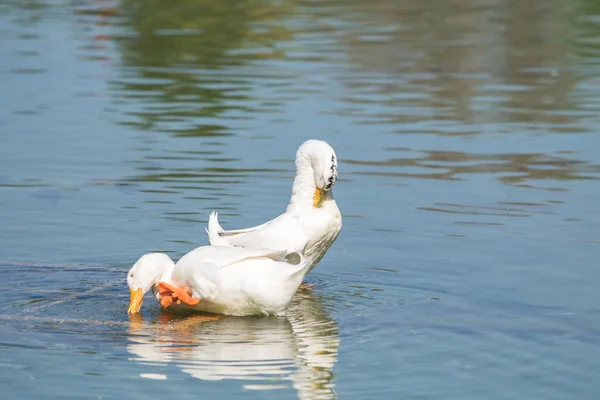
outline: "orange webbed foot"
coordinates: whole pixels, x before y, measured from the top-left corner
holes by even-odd
[[[311,292],[312,290],[312,284],[302,283],[299,287],[299,289],[304,290]]]
[[[189,305],[197,305],[201,300],[193,298],[184,288],[179,288],[163,282],[159,282],[158,287],[160,298],[161,306],[165,308],[169,307],[173,302],[177,302],[177,304],[181,304],[182,301]]]
[[[161,295],[160,299],[160,303],[163,308],[166,308],[170,306],[173,302],[173,297],[170,295]]]

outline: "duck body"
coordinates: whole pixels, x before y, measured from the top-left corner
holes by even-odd
[[[296,156],[296,176],[293,184],[290,202],[284,213],[270,221],[258,226],[237,230],[224,230],[218,222],[218,215],[214,212],[210,215],[207,231],[210,244],[214,246],[235,246],[249,248],[262,248],[275,251],[294,252],[301,252],[309,264],[309,272],[315,267],[338,237],[342,227],[342,216],[333,195],[332,188],[337,180],[337,159],[334,151],[325,141],[309,140],[300,147]]]
[[[174,310],[182,309],[237,316],[256,315],[283,315],[308,270],[308,262],[301,254],[239,247],[204,246],[195,249],[182,257],[172,269],[170,275],[163,274],[151,287],[155,297],[163,307]],[[172,296],[178,292],[180,301],[165,302],[165,296]]]

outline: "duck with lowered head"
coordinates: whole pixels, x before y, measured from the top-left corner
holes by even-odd
[[[148,253],[141,257],[128,272],[127,281],[131,294],[128,313],[134,314],[140,311],[145,294],[151,290],[163,308],[176,309],[187,309],[220,314],[241,316],[250,315],[280,315],[284,312],[309,269],[308,261],[299,253],[288,253],[263,249],[254,249],[234,247],[203,246],[195,249],[185,255],[175,264],[168,255],[161,253]]]

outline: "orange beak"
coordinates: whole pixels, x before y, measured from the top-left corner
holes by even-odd
[[[134,314],[139,312],[141,308],[143,301],[144,295],[141,288],[134,290],[130,288],[130,302],[129,307],[127,312],[130,314]]]
[[[317,208],[322,206],[322,204],[326,196],[326,192],[324,190],[317,188],[315,188],[315,190],[313,198],[313,207]]]

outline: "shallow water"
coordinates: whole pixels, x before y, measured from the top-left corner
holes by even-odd
[[[594,1],[330,1],[177,1],[83,1],[68,2],[6,1],[0,4],[0,233],[0,382],[4,394],[17,398],[216,398],[300,398],[593,399],[600,389],[600,309],[598,302],[600,239],[600,142],[598,135],[600,104],[600,4]],[[149,297],[139,318],[128,318],[125,272],[144,251],[166,251],[175,259],[206,240],[204,229],[209,211],[217,209],[226,228],[258,224],[280,213],[288,200],[296,147],[309,136],[327,140],[338,152],[340,177],[334,191],[345,222],[340,237],[307,280],[312,289],[299,291],[286,318],[213,318],[163,313]]]

